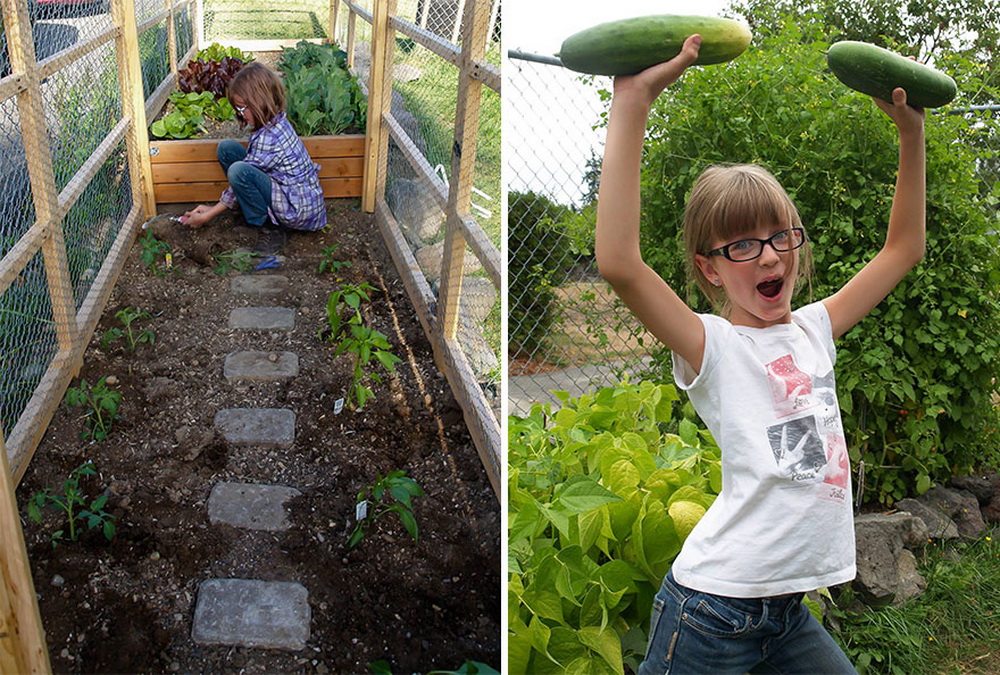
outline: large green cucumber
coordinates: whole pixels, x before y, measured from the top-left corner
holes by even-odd
[[[888,50],[868,43],[852,41],[842,41],[831,46],[827,53],[827,62],[834,75],[845,85],[862,93],[892,102],[892,91],[899,86],[906,91],[908,104],[922,108],[934,108],[942,106],[953,100],[957,93],[956,83],[951,77],[937,70]]]
[[[693,33],[703,37],[696,65],[716,64],[734,59],[744,51],[750,43],[751,35],[747,27],[733,20],[708,17],[668,15],[655,15],[620,20],[601,24],[577,33],[565,39],[558,54],[564,66],[575,71],[598,75],[623,75],[636,73],[648,67],[672,58],[679,53],[685,40]]]

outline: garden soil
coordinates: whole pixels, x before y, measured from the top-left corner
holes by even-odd
[[[35,491],[60,488],[72,469],[90,459],[100,474],[81,481],[89,499],[105,493],[118,530],[110,543],[96,530],[54,547],[49,537],[60,525],[57,512],[48,509],[41,524],[22,519],[53,670],[58,673],[364,673],[374,661],[386,661],[394,672],[454,671],[469,659],[500,667],[500,523],[498,502],[447,382],[435,366],[432,352],[371,216],[359,212],[357,200],[330,200],[328,232],[290,234],[282,268],[249,273],[285,275],[290,281],[288,293],[267,301],[232,294],[229,281],[240,272],[217,269],[215,253],[253,245],[253,234],[226,215],[196,232],[161,219],[154,227],[173,244],[173,271],[161,277],[141,262],[142,245],[136,243],[86,354],[80,378],[92,383],[110,375],[122,397],[119,417],[104,441],[81,440],[83,410],[60,406],[17,491],[22,510]],[[299,582],[308,589],[312,620],[307,648],[299,652],[195,644],[190,636],[199,583],[217,577]],[[334,345],[317,338],[325,322],[325,301],[340,277],[351,283],[366,282],[376,289],[364,313],[369,324],[385,334],[402,361],[394,374],[373,385],[376,398],[359,411],[334,412],[334,401],[344,396],[353,364],[348,355],[334,356]],[[289,503],[291,529],[283,533],[252,532],[209,521],[206,504],[213,485],[225,481],[292,486],[303,494]],[[427,493],[413,501],[420,539],[414,542],[393,513],[377,521],[357,548],[347,548],[358,492],[383,474],[404,469]],[[235,407],[293,408],[297,416],[295,444],[290,450],[230,446],[212,427],[216,411]],[[300,376],[284,383],[233,385],[222,376],[225,354],[246,349],[295,352],[300,358]],[[297,321],[293,332],[249,333],[228,329],[228,317],[233,307],[255,305],[294,307]],[[135,327],[155,331],[155,342],[127,351],[122,339],[102,347],[100,336],[120,324],[114,314],[127,306],[151,313]],[[317,274],[323,248],[337,244],[336,259],[353,263],[336,274]]]

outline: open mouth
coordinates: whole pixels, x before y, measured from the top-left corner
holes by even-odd
[[[765,297],[770,298],[777,297],[781,292],[783,285],[783,280],[780,278],[779,278],[766,281],[759,284],[756,287],[759,293]]]

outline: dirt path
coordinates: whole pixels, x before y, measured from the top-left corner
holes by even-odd
[[[36,490],[59,488],[72,469],[91,459],[100,474],[81,482],[89,497],[108,494],[108,509],[117,519],[118,533],[110,544],[96,531],[53,548],[49,536],[59,527],[56,511],[48,512],[42,526],[25,520],[25,532],[53,667],[56,672],[368,672],[369,663],[385,659],[397,673],[457,668],[468,659],[500,666],[500,508],[445,380],[436,370],[431,352],[371,217],[358,212],[356,200],[329,201],[330,232],[290,236],[283,267],[253,274],[279,274],[289,278],[289,290],[270,301],[234,297],[229,285],[238,272],[221,275],[183,255],[182,250],[219,251],[253,244],[252,235],[221,221],[191,237],[176,236],[172,274],[157,277],[143,265],[137,243],[88,351],[81,377],[91,383],[112,375],[122,396],[119,418],[104,441],[81,440],[82,408],[60,408],[17,491],[22,508]],[[207,579],[227,577],[299,582],[308,589],[312,620],[306,649],[299,652],[198,645],[190,634],[199,583]],[[334,357],[334,345],[318,340],[328,294],[337,287],[337,277],[376,288],[364,314],[372,327],[386,334],[394,352],[403,358],[396,373],[373,385],[376,398],[361,411],[333,412],[351,377],[348,356]],[[252,532],[208,521],[206,504],[213,485],[223,481],[287,485],[304,493],[290,503],[291,530],[273,533]],[[404,469],[427,493],[413,502],[421,537],[414,543],[395,516],[380,519],[357,548],[347,549],[357,493],[381,474]],[[242,407],[291,408],[297,413],[295,440],[291,448],[240,447],[226,442],[212,425],[217,410]],[[225,354],[249,349],[297,353],[301,375],[285,382],[232,384],[222,375]],[[294,331],[252,332],[230,330],[227,317],[235,306],[272,304],[296,309]],[[135,325],[155,332],[155,342],[128,352],[120,339],[102,348],[99,336],[120,324],[114,314],[127,306],[144,310],[154,316]],[[353,263],[336,275],[317,275],[321,249],[335,244],[337,259]]]

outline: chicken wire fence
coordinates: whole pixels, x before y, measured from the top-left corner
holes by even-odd
[[[0,48],[0,382],[0,434],[12,458],[30,456],[65,387],[105,301],[91,296],[91,288],[102,275],[113,280],[121,266],[107,264],[112,252],[127,247],[122,235],[145,214],[136,157],[140,154],[130,127],[132,102],[122,95],[124,80],[140,81],[148,123],[159,112],[174,83],[173,74],[196,50],[214,41],[252,46],[256,40],[271,50],[303,39],[322,40],[335,31],[338,43],[355,42],[355,70],[366,78],[372,28],[349,11],[348,2],[217,0],[135,0],[100,0],[84,4],[63,0],[4,0]],[[447,191],[458,86],[456,61],[446,62],[409,38],[397,38],[393,108],[417,148]],[[484,393],[497,402],[499,387],[500,312],[497,274],[486,275],[470,247],[468,276],[462,282],[462,343]],[[476,165],[476,215],[495,251],[500,241],[499,174],[499,93],[485,86],[481,99],[481,136]],[[463,40],[463,13],[474,0],[403,0],[396,15],[444,44]],[[421,223],[406,224],[428,279],[437,287],[441,266],[442,222],[432,231],[428,214]],[[395,147],[387,185],[410,198],[427,194],[405,187],[412,176],[397,160],[401,149]],[[499,1],[488,5],[491,37],[486,58],[499,63]],[[138,66],[133,79],[120,38],[129,24],[137,38]]]
[[[385,184],[384,201],[403,236],[404,255],[414,260],[435,304],[441,299],[443,270],[448,270],[446,211],[456,137],[456,120],[460,83],[458,51],[464,48],[464,13],[472,10],[473,0],[400,0],[395,6],[391,69],[391,95],[386,112],[391,134],[381,182]],[[498,259],[501,236],[500,139],[500,93],[484,85],[479,96],[474,170],[471,181],[471,229],[480,236],[478,241],[468,241],[464,247],[456,340],[492,416],[485,425],[493,428],[500,416],[501,305],[498,274],[491,274],[481,259],[484,247]],[[354,35],[353,68],[366,81],[371,71],[370,25],[351,26],[349,17],[339,17],[337,42],[347,45]],[[488,11],[485,61],[497,66],[500,60],[499,43],[500,1],[481,2]],[[495,476],[500,476],[499,448],[488,456]],[[473,405],[456,392],[466,410]],[[422,36],[419,41],[407,33]]]
[[[130,239],[122,234],[140,217],[133,161],[136,149],[132,90],[139,101],[149,95],[170,71],[170,48],[183,52],[191,43],[191,11],[165,12],[163,3],[140,0],[133,7],[101,1],[80,4],[58,0],[11,0],[3,5],[3,29],[0,33],[0,423],[16,473],[23,468],[57,402],[92,331]],[[125,46],[126,34],[136,38],[130,52]]]
[[[600,84],[610,90],[610,80],[600,81],[565,69],[556,58],[513,51],[507,53],[506,85],[511,89],[506,135],[508,178],[508,402],[510,414],[526,415],[534,402],[560,403],[552,391],[567,391],[574,396],[617,383],[625,374],[638,375],[660,372],[652,357],[657,345],[599,276],[593,256],[593,234],[596,224],[596,197],[604,136],[600,124],[607,114],[608,98],[599,94]],[[986,186],[1000,182],[1000,139],[994,134],[983,136],[989,146],[980,153],[979,176]],[[972,127],[981,126],[986,119],[1000,120],[1000,106],[976,106],[947,112],[962,115]],[[1000,216],[995,230],[1000,236]]]

